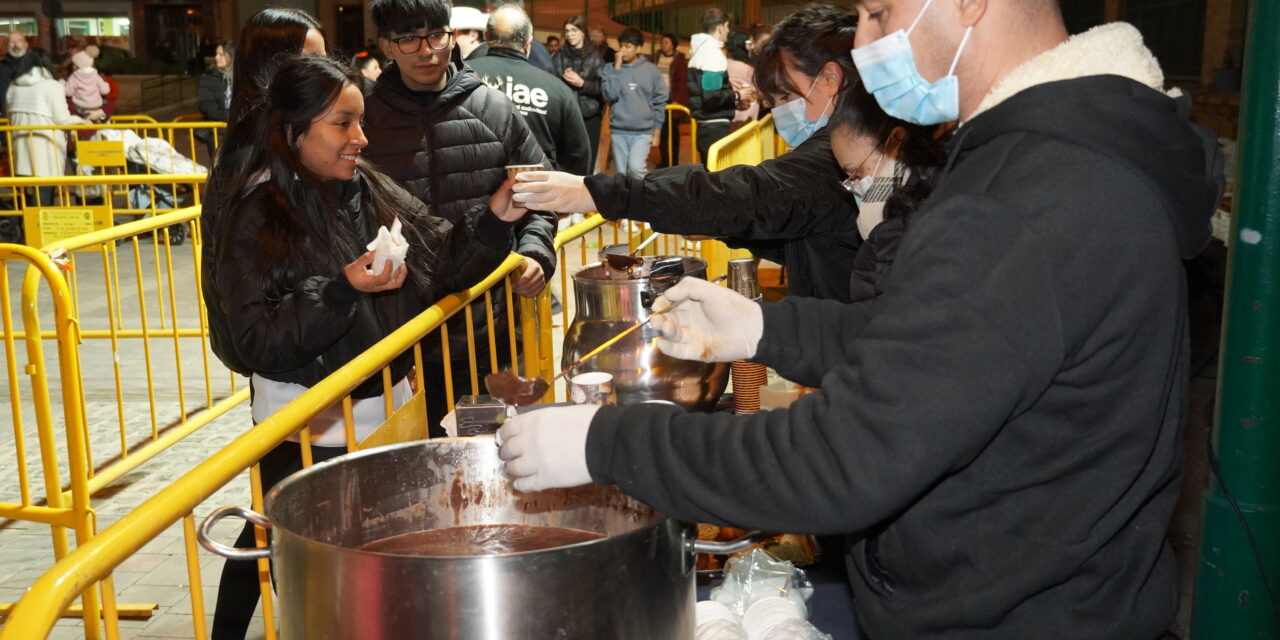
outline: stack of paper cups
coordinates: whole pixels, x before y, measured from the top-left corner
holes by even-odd
[[[734,397],[734,411],[739,415],[754,413],[760,410],[760,387],[767,384],[767,370],[764,365],[740,361],[731,363],[731,375]],[[732,259],[728,263],[728,287],[750,299],[759,300],[761,295],[758,284],[755,259],[751,258]]]
[[[742,619],[742,625],[746,632],[749,640],[766,640],[774,629],[796,621],[804,621],[806,617],[806,612],[803,605],[789,598],[778,596],[767,596],[754,599],[747,608]]]
[[[731,376],[733,392],[733,402],[735,414],[741,415],[754,413],[760,410],[761,406],[760,390],[767,382],[767,368],[762,364],[743,361],[733,361],[731,365]]]

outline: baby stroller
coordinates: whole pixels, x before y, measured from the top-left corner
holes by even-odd
[[[124,143],[127,175],[162,175],[176,175],[208,174],[207,168],[181,154],[166,139],[155,137],[141,137],[129,129],[104,129],[95,133],[93,140],[118,140]],[[138,210],[156,209],[169,210],[189,206],[194,202],[192,186],[184,184],[175,185],[167,184],[161,185],[141,183],[129,185],[127,191],[128,208]],[[169,244],[180,245],[186,240],[187,228],[184,223],[169,227]],[[79,169],[83,175],[94,175],[99,168],[83,166]],[[115,224],[131,221],[133,216],[116,216]],[[86,189],[86,198],[103,197],[100,191],[95,194]]]

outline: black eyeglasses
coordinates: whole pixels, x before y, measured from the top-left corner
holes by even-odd
[[[390,39],[402,54],[412,54],[420,51],[424,39],[432,50],[442,50],[448,48],[452,31],[439,31],[430,33],[424,36],[414,35],[406,35]]]

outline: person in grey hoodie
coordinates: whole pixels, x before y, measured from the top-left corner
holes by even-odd
[[[619,35],[620,49],[612,65],[601,67],[602,94],[610,104],[610,129],[612,156],[617,173],[641,178],[647,171],[647,159],[650,147],[658,146],[669,92],[658,68],[639,52],[644,37],[638,29],[628,28]]]

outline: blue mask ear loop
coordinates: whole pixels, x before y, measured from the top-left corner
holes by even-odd
[[[965,33],[954,57],[948,72],[944,77],[953,75],[961,54],[972,32],[973,26],[967,28]],[[932,4],[934,0],[927,0],[921,10],[906,31],[908,38],[927,10]]]
[[[819,76],[815,76],[810,88],[803,97],[803,101],[808,105],[808,98],[816,87]],[[827,103],[824,106],[818,118],[819,120],[826,114],[826,110],[831,106],[834,96],[830,96]],[[809,121],[806,113],[804,117],[805,122],[817,122],[817,120]]]

